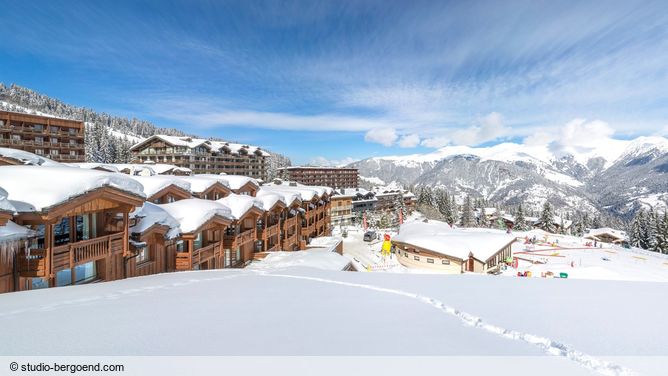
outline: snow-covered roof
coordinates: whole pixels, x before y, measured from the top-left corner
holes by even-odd
[[[591,229],[583,236],[586,238],[591,239],[595,238],[600,240],[598,236],[604,235],[615,238],[620,241],[624,240],[626,237],[626,233],[623,231],[614,229],[607,227],[599,228]]]
[[[337,247],[343,241],[341,237],[333,236],[323,236],[317,237],[312,239],[310,243],[307,245],[307,249],[325,249],[331,252],[335,252]]]
[[[169,230],[166,235],[166,239],[172,239],[178,236],[181,232],[179,222],[173,217],[161,206],[149,202],[145,202],[142,207],[135,210],[134,212],[130,213],[130,218],[137,218],[137,224],[129,228],[130,233],[137,233],[141,234],[152,226],[157,224],[169,227]]]
[[[292,206],[292,205],[301,203],[301,196],[297,192],[276,190],[267,189],[266,186],[262,186],[257,192],[256,197],[263,199],[264,196],[277,196],[281,197],[282,201],[288,206]],[[267,206],[265,203],[264,207],[267,208]]]
[[[231,194],[224,198],[215,201],[227,207],[231,210],[232,217],[237,220],[241,219],[246,213],[254,207],[262,211],[265,211],[262,205],[262,201],[254,197],[246,195]]]
[[[205,191],[217,183],[219,183],[229,188],[228,184],[223,180],[211,177],[199,175],[195,175],[191,176],[179,176],[175,178],[187,183],[190,185],[190,191],[193,193],[201,193]]]
[[[97,163],[67,163],[68,166],[81,168],[88,169],[102,169],[109,172],[120,172],[118,168],[118,167],[115,166],[111,164]]]
[[[9,193],[0,187],[0,211],[8,212],[13,213],[11,214],[16,213],[16,208],[11,204],[7,198]]]
[[[258,270],[263,270],[278,269],[299,266],[314,268],[324,270],[328,270],[339,271],[343,270],[350,264],[350,260],[343,256],[335,252],[330,251],[326,249],[311,249],[306,251],[282,252],[271,252],[262,260],[253,262],[245,269]]]
[[[154,135],[133,146],[130,150],[133,150],[137,148],[148,141],[155,139],[159,139],[174,146],[180,146],[192,149],[201,146],[213,151],[226,151],[232,154],[241,154],[243,149],[250,154],[259,154],[265,156],[270,156],[270,154],[259,147],[249,145],[203,139],[190,137],[185,137],[162,135]]]
[[[12,159],[22,163],[26,165],[43,166],[63,166],[63,164],[41,156],[25,151],[16,149],[8,148],[0,148],[0,157]]]
[[[28,238],[35,235],[35,231],[19,225],[9,220],[5,225],[0,226],[0,243],[5,242],[9,242]]]
[[[445,222],[431,220],[425,223],[420,221],[409,222],[401,225],[399,233],[392,240],[397,241],[430,250],[434,252],[464,260],[468,258],[470,252],[478,260],[485,261],[499,251],[510,242],[514,241],[515,237],[499,230],[466,228],[453,228]]]
[[[262,207],[266,210],[270,210],[279,202],[287,206],[287,203],[283,195],[276,193],[259,190],[256,199],[262,203]],[[262,192],[262,194],[259,193]]]
[[[198,174],[197,176],[205,177],[209,178],[216,179],[222,182],[232,190],[237,190],[241,188],[246,184],[250,183],[256,187],[259,187],[259,183],[254,179],[246,176],[238,175],[232,175],[222,174],[218,175],[214,174]]]
[[[186,180],[178,178],[180,177],[169,175],[154,175],[152,176],[131,176],[132,179],[137,181],[142,184],[146,198],[150,197],[164,189],[172,185],[176,186],[186,191],[191,192],[191,184]]]
[[[142,175],[146,176],[155,175],[158,173],[153,169],[153,165],[137,164],[113,164],[113,166],[117,168],[119,172],[123,172],[126,170],[129,175]]]
[[[329,187],[313,186],[308,186],[292,182],[282,182],[281,184],[269,183],[262,186],[270,191],[291,192],[298,193],[300,196],[302,201],[310,201],[316,198],[320,198],[324,193],[331,194],[333,190]]]
[[[177,165],[158,163],[148,163],[148,165],[155,173],[161,175],[171,171],[174,172],[178,171],[183,172],[187,174],[191,174],[192,170],[188,168],[176,166]],[[139,166],[146,167],[147,163],[142,164],[136,164]]]
[[[231,209],[216,201],[197,199],[187,199],[177,201],[172,203],[157,205],[164,210],[177,221],[182,233],[188,233],[193,232],[217,215],[231,220],[233,219]]]
[[[122,174],[69,167],[47,167],[21,166],[2,166],[0,170],[0,186],[8,192],[8,198],[14,207],[20,212],[26,212],[41,211],[65,202],[73,198],[102,187],[111,187],[133,195],[145,198],[142,185],[128,176]]]

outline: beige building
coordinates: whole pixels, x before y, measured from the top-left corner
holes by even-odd
[[[417,268],[456,274],[466,272],[487,273],[496,272],[505,259],[512,256],[511,246],[515,242],[516,238],[501,231],[485,229],[453,228],[446,223],[438,221],[430,221],[426,222],[412,222],[401,225],[399,233],[392,240],[394,251],[398,261],[403,265],[410,268]]]

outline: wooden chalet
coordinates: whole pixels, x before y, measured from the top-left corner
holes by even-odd
[[[224,237],[224,245],[226,250],[230,250],[232,254],[232,259],[236,262],[235,266],[241,266],[250,261],[254,258],[254,253],[261,251],[262,246],[258,236],[258,229],[263,227],[260,220],[265,214],[260,202],[255,198],[248,196],[233,194],[229,196],[217,201],[230,209],[234,220],[227,230]]]
[[[228,196],[232,193],[232,191],[224,180],[200,175],[196,175],[192,176],[182,176],[178,178],[190,185],[190,191],[193,196],[200,199],[209,200],[218,200]]]
[[[126,277],[125,258],[130,255],[129,246],[129,213],[145,201],[138,184],[126,177],[94,171],[60,167],[7,166],[0,171],[0,183],[7,190],[10,201],[18,210],[13,219],[18,224],[34,230],[37,235],[33,238],[29,251],[19,253],[14,270],[16,277],[16,290],[70,285],[105,280],[114,280]],[[69,177],[63,180],[66,173]]]
[[[147,198],[146,201],[156,204],[163,204],[185,199],[192,198],[191,191],[191,185],[187,181],[173,176],[156,175],[154,176],[132,176],[132,178],[140,183],[144,187],[143,191]]]
[[[178,240],[171,242],[165,247],[168,260],[174,260],[174,265],[168,264],[166,269],[178,271],[215,269],[239,266],[239,257],[224,243],[225,235],[233,224],[233,219],[230,209],[215,201],[196,199],[187,199],[159,206],[163,209],[177,222],[180,230]]]
[[[284,217],[287,212],[287,206],[281,195],[268,193],[257,198],[261,201],[265,212],[259,223],[260,225],[258,232],[258,240],[262,242],[261,250],[263,252],[281,251],[281,246],[282,222]]]

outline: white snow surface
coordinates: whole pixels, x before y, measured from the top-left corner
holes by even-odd
[[[0,184],[8,193],[8,198],[19,212],[27,212],[40,211],[67,201],[72,198],[102,187],[110,187],[141,197],[145,197],[142,185],[128,176],[122,174],[68,167],[5,166],[1,166],[0,171]]]
[[[157,205],[164,210],[173,218],[178,222],[182,233],[189,233],[196,230],[216,215],[233,220],[231,209],[218,202],[209,200],[205,200],[193,198],[191,199],[180,200],[172,203]]]
[[[130,213],[130,218],[137,218],[138,220],[136,225],[129,228],[130,233],[137,233],[141,234],[155,224],[163,225],[169,227],[166,237],[168,239],[176,238],[181,232],[180,227],[180,223],[165,210],[161,205],[157,205],[146,201],[141,208],[137,208],[134,212]]]
[[[392,240],[398,241],[434,251],[442,254],[456,257],[463,260],[468,259],[470,252],[478,260],[485,261],[513,240],[515,236],[498,230],[478,228],[452,228],[448,223],[432,220],[428,222],[416,221],[407,222],[401,225],[399,232]]]
[[[405,356],[409,355],[516,356],[550,355],[580,372],[613,375],[632,375],[622,356],[668,355],[665,339],[668,334],[666,321],[665,283],[627,282],[494,277],[481,275],[433,275],[338,272],[302,267],[262,271],[238,269],[169,273],[104,283],[30,291],[0,295],[0,316],[12,324],[4,327],[0,353],[10,356],[27,355],[374,355]],[[198,317],[184,327],[174,326],[185,317]],[[234,326],[220,321],[221,317],[234,318]],[[34,338],[40,338],[41,346],[35,346]],[[642,320],[638,320],[638,309],[642,309]],[[95,327],[93,331],[80,328]],[[616,355],[614,361],[605,360]]]
[[[242,149],[246,150],[249,153],[259,153],[264,156],[269,156],[269,153],[256,146],[233,143],[188,137],[183,137],[163,135],[154,135],[144,140],[133,146],[133,148],[146,141],[152,139],[159,139],[175,146],[184,146],[192,149],[201,146],[211,150],[217,150],[226,149],[233,154],[240,154]]]
[[[44,157],[25,151],[17,149],[7,148],[0,147],[0,156],[13,159],[21,162],[26,165],[43,166],[64,166],[64,164],[54,161],[48,158]]]
[[[282,203],[287,206],[287,202],[285,196],[277,193],[268,192],[261,189],[257,192],[256,199],[260,201],[264,210],[271,210],[278,202]]]
[[[286,252],[282,251],[276,252],[270,252],[264,259],[253,262],[246,268],[252,270],[269,270],[280,269],[297,266],[311,267],[316,269],[340,271],[347,267],[351,263],[348,259],[336,253],[324,248],[310,249],[306,251],[300,251]]]
[[[231,210],[232,217],[237,220],[241,219],[248,211],[255,207],[263,211],[262,201],[254,197],[246,195],[231,194],[215,202],[222,204],[227,207]]]
[[[176,186],[186,191],[191,192],[191,184],[186,180],[176,176],[168,175],[154,175],[152,176],[131,176],[132,179],[137,181],[143,186],[146,197],[150,197],[164,189],[172,185]]]

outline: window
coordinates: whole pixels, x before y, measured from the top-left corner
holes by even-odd
[[[449,265],[450,263],[451,262],[447,259],[442,259],[442,264],[445,265]]]
[[[146,246],[142,248],[141,249],[136,258],[136,263],[138,264],[150,261],[150,252],[149,248]]]
[[[35,124],[34,126],[34,130],[37,131],[43,131],[44,127],[42,124]]]
[[[35,154],[39,155],[43,155],[44,154],[44,150],[42,149],[35,149]]]
[[[184,252],[185,250],[185,244],[183,240],[180,240],[176,242],[176,251],[179,252]]]
[[[21,140],[21,136],[19,135],[12,135],[11,138],[13,140],[19,141]]]
[[[434,263],[434,259],[430,258],[427,258],[427,263],[431,263],[432,264]]]
[[[414,256],[414,260],[419,261],[420,261],[420,257],[418,256]]]
[[[51,149],[50,151],[50,155],[58,155],[59,153],[60,152],[56,149]]]
[[[43,142],[43,137],[39,136],[36,136],[34,140],[36,144],[42,144]]]
[[[93,280],[97,277],[96,266],[95,261],[84,264],[75,266],[74,268],[75,278],[74,283],[77,284],[87,282]],[[72,278],[71,269],[66,269],[60,271],[56,273],[56,287],[71,285],[72,283]]]
[[[196,250],[200,248],[202,248],[202,233],[200,232],[198,232],[196,237],[193,242],[193,249]]]
[[[56,144],[58,143],[58,139],[55,137],[51,137],[50,140],[51,144]]]

